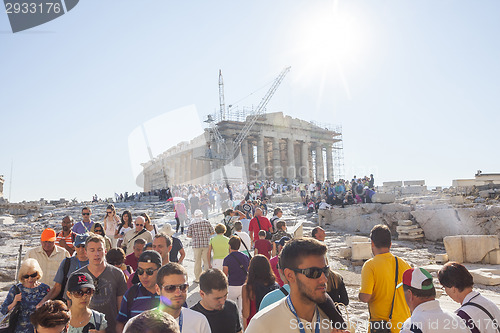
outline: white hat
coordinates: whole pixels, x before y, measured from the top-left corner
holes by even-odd
[[[197,209],[196,211],[195,209],[194,216],[195,217],[201,217],[203,216],[203,212],[201,210]]]
[[[173,232],[172,227],[170,223],[166,223],[162,228],[160,231],[160,232],[165,234],[169,236],[172,236],[174,234],[174,230]]]

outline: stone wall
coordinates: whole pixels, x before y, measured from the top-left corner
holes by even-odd
[[[321,224],[329,223],[334,227],[351,232],[359,232],[365,234],[369,234],[372,227],[377,224],[385,224],[395,230],[398,220],[410,219],[416,222],[424,231],[425,238],[434,241],[442,240],[445,236],[466,235],[491,235],[500,234],[500,206],[477,205],[473,207],[455,207],[451,205],[414,205],[395,203],[391,204],[364,204],[349,206],[345,208],[336,208],[319,212],[319,220]]]

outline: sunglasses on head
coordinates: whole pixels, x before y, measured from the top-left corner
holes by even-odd
[[[144,274],[145,272],[148,276],[152,276],[154,273],[154,272],[158,270],[158,268],[156,269],[149,268],[145,270],[146,269],[138,268],[137,267],[136,274],[139,275],[139,276]]]
[[[83,213],[81,214],[85,216],[86,215],[90,215],[90,213]]]
[[[290,269],[295,272],[300,273],[311,279],[316,279],[320,278],[323,273],[324,273],[327,278],[329,274],[329,266],[326,266],[322,268],[314,267],[312,267],[304,269],[297,269],[299,268],[293,269],[294,268]]]
[[[86,290],[88,291],[84,291],[80,290],[72,292],[74,296],[80,298],[84,296],[84,295],[93,296],[91,295],[95,292],[91,289]]]
[[[34,278],[38,276],[38,272],[36,272],[32,274],[28,274],[21,276],[25,279],[27,279],[31,277],[32,278]]]
[[[163,286],[163,290],[168,293],[172,293],[176,291],[178,288],[181,292],[185,292],[189,286],[187,283],[186,284],[174,285],[167,285]]]

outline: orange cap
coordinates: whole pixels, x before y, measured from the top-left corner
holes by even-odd
[[[48,228],[44,230],[41,235],[41,239],[42,243],[44,241],[55,242],[56,240],[56,233],[53,229],[49,228]]]

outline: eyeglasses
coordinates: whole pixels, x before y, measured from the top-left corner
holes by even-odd
[[[72,293],[75,297],[80,298],[86,295],[91,296],[95,292],[91,289],[86,290],[88,291],[84,291],[80,290],[72,292]]]
[[[168,293],[172,293],[176,291],[178,288],[181,292],[185,292],[189,286],[187,283],[186,284],[174,285],[167,285],[163,286],[163,290]]]
[[[85,246],[85,244],[81,244],[74,247],[78,248],[84,248]]]
[[[113,212],[111,211],[107,211],[107,214],[111,214]]]
[[[94,229],[95,232],[101,232],[104,230],[100,229]]]
[[[292,268],[291,269],[292,271],[300,273],[311,279],[317,279],[321,277],[321,276],[323,272],[327,278],[329,274],[329,266],[326,266],[322,268],[316,267],[312,267],[304,269]]]
[[[152,276],[154,273],[154,272],[158,270],[160,268],[155,269],[149,268],[145,270],[141,268],[137,268],[136,273],[139,276],[144,274],[145,272],[148,276]]]
[[[32,278],[34,278],[38,276],[38,272],[36,272],[32,274],[28,274],[21,276],[24,278],[22,279],[27,279],[31,277]]]
[[[143,224],[136,224],[136,226],[140,226],[141,227],[145,225]]]
[[[83,216],[90,215],[90,213],[82,213]]]

